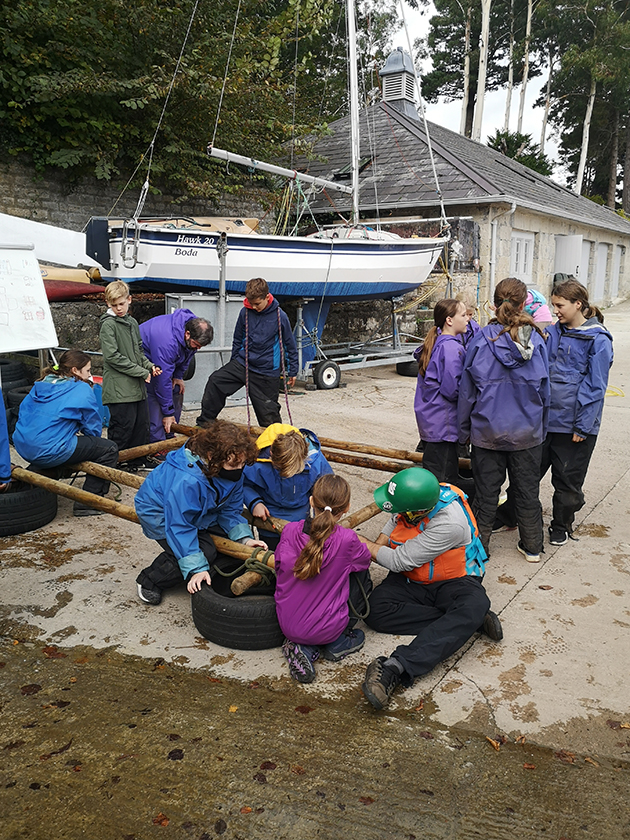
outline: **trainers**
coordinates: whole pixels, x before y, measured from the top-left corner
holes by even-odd
[[[158,452],[148,456],[144,457],[144,462],[143,469],[147,470],[151,470],[158,466],[165,461],[167,452]]]
[[[366,671],[365,679],[361,687],[363,693],[370,703],[377,709],[383,709],[388,703],[393,692],[400,682],[400,675],[395,667],[384,665],[388,657],[380,656],[373,660],[368,667]]]
[[[157,590],[150,590],[143,587],[138,582],[137,587],[137,593],[139,598],[145,603],[152,605],[159,605],[162,598],[161,592]]]
[[[516,524],[513,526],[505,524],[503,521],[496,517],[492,530],[493,534],[501,532],[506,532],[515,531],[517,528]]]
[[[517,545],[517,550],[525,557],[528,562],[532,563],[536,563],[540,562],[540,553],[532,553],[526,550],[523,546],[520,540]]]
[[[105,512],[101,510],[90,507],[79,502],[75,502],[73,508],[73,516],[78,517],[95,516],[99,516],[104,514]]]
[[[491,639],[495,641],[500,641],[503,637],[503,632],[501,623],[499,617],[493,612],[489,610],[484,618],[481,631]]]
[[[549,544],[556,546],[560,546],[564,545],[568,542],[569,536],[567,530],[561,527],[554,526],[550,526],[548,530],[549,532]]]
[[[365,636],[363,630],[346,630],[343,635],[333,642],[323,646],[321,651],[324,658],[329,661],[337,662],[349,655],[360,650],[364,646],[365,640]]]
[[[301,683],[310,683],[315,680],[316,674],[313,663],[319,658],[319,650],[317,647],[298,643],[285,639],[282,648],[283,653],[287,661],[292,678]]]

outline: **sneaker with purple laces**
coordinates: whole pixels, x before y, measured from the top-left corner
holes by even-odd
[[[321,651],[324,658],[329,661],[337,662],[349,655],[360,650],[364,646],[365,640],[365,636],[363,631],[359,629],[346,630],[337,640],[322,647]]]
[[[316,674],[313,663],[319,658],[319,647],[301,644],[285,639],[282,648],[283,653],[287,661],[292,678],[301,683],[310,683],[315,680]]]

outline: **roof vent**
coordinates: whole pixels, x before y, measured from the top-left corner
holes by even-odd
[[[401,46],[389,55],[384,67],[378,72],[383,81],[383,101],[391,103],[396,108],[409,116],[418,119],[416,104],[415,72],[412,60],[408,53],[404,52]]]

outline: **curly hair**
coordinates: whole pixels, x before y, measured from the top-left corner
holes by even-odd
[[[201,468],[208,479],[218,475],[223,466],[234,457],[238,459],[244,458],[247,465],[251,465],[257,460],[258,450],[254,441],[247,430],[240,428],[234,424],[223,420],[216,420],[212,425],[192,436],[186,445],[192,453],[202,458],[204,462]]]

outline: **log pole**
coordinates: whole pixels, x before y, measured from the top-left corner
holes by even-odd
[[[143,477],[131,474],[124,471],[87,461],[77,463],[72,465],[73,470],[81,471],[94,476],[128,486],[136,490],[140,488],[145,478]]]
[[[340,521],[340,525],[346,528],[353,528],[367,521],[382,512],[376,503],[373,502],[368,505],[349,515]]]
[[[120,451],[118,457],[118,461],[127,461],[153,454],[157,452],[168,451],[179,448],[187,442],[187,437],[178,437],[156,442]],[[194,427],[182,427],[188,429],[194,429]]]

